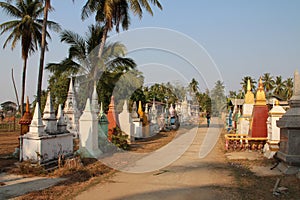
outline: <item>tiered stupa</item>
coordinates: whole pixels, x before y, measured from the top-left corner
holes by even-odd
[[[260,77],[258,89],[256,95],[256,99],[255,104],[253,110],[252,116],[252,120],[250,125],[249,136],[252,137],[267,138],[267,125],[268,111],[268,107],[266,104],[266,98],[263,86],[262,80]]]

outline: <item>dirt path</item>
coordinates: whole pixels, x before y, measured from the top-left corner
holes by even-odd
[[[212,138],[206,138],[206,134],[208,130],[216,133],[221,131],[222,125],[217,119],[213,119],[209,129],[202,123],[195,134],[196,136],[187,150],[181,157],[170,165],[162,169],[153,172],[143,173],[131,173],[119,172],[113,177],[105,183],[99,184],[82,193],[76,197],[77,200],[90,199],[241,199],[238,192],[234,190],[235,180],[227,165],[223,150],[220,147],[221,143],[218,142],[211,152],[205,157],[201,159],[199,157],[200,148],[209,149],[208,145],[200,147],[204,140],[211,142]]]

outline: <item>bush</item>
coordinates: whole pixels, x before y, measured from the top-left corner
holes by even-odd
[[[112,143],[117,146],[117,147],[122,149],[124,150],[128,150],[130,146],[129,147],[128,140],[128,135],[123,134],[123,133],[117,126],[114,130],[112,137]]]

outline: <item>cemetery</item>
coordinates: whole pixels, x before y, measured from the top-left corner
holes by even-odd
[[[300,76],[298,71],[299,33],[298,13],[300,2],[291,2],[251,1],[247,2],[231,1],[225,2],[196,1],[186,2],[182,1],[100,0],[72,1],[72,8],[69,1],[1,0],[0,5],[0,37],[1,47],[0,140],[0,199],[74,199],[78,200],[93,199],[258,199],[300,199]],[[8,46],[13,50],[18,49],[22,51],[6,51]]]
[[[130,110],[128,101],[124,101],[122,112],[118,113],[115,108],[115,101],[112,95],[107,113],[103,113],[103,103],[98,104],[98,97],[95,84],[91,100],[88,97],[83,111],[78,110],[72,78],[70,80],[67,97],[64,107],[60,104],[56,113],[52,105],[51,92],[47,93],[47,99],[42,114],[39,104],[35,106],[34,113],[30,113],[29,102],[27,98],[26,110],[20,122],[22,134],[19,138],[19,147],[15,152],[19,153],[19,162],[37,164],[48,170],[55,170],[64,166],[75,167],[79,161],[74,162],[78,155],[81,160],[98,158],[112,151],[113,141],[117,126],[121,131],[126,141],[133,151],[139,151],[140,147],[146,147],[154,141],[163,139],[159,135],[163,134],[167,137],[174,137],[176,133],[183,134],[196,125],[205,123],[200,113],[195,111],[191,114],[191,107],[186,98],[174,106],[168,105],[159,112],[156,107],[156,100],[146,104],[143,109],[141,101],[133,103]],[[262,82],[260,78],[258,89],[255,96],[251,91],[250,82],[247,83],[247,92],[243,100],[232,100],[233,104],[229,104],[224,123],[223,140],[223,147],[231,157],[236,153],[248,154],[248,157],[257,157],[257,153],[274,164],[274,158],[278,163],[273,167],[282,174],[299,176],[299,166],[300,166],[297,135],[299,111],[299,74],[296,70],[294,77],[295,86],[293,95],[289,102],[289,108],[283,108],[277,100],[271,104],[271,109],[268,108]],[[103,169],[102,165],[99,169]]]

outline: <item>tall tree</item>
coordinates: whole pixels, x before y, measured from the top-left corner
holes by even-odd
[[[162,7],[158,0],[150,0],[150,2],[147,0],[87,0],[87,1],[82,10],[82,18],[83,20],[90,16],[91,14],[95,13],[95,20],[100,23],[104,24],[103,34],[101,39],[101,43],[98,52],[98,58],[101,59],[106,41],[109,32],[115,27],[116,32],[120,32],[119,31],[121,25],[123,30],[127,30],[129,26],[130,22],[129,13],[129,8],[133,13],[134,15],[138,15],[141,19],[143,15],[143,8],[152,15],[154,14],[150,5],[150,3],[154,5],[161,9]],[[94,76],[98,73],[95,71]]]
[[[242,82],[239,83],[242,85],[242,88],[245,94],[247,91],[247,85],[248,79],[250,79],[251,89],[252,92],[255,92],[256,88],[255,84],[258,83],[250,76],[245,76],[244,78],[243,76]]]
[[[39,66],[38,75],[37,93],[37,101],[41,106],[41,102],[42,88],[42,83],[44,64],[44,59],[46,47],[46,36],[47,28],[48,12],[51,7],[50,0],[44,0],[44,8],[43,12],[44,14],[42,30],[42,31],[41,50]]]
[[[189,86],[188,86],[191,93],[195,93],[194,94],[198,92],[199,86],[198,80],[197,82],[194,78],[193,78],[189,84]]]
[[[285,96],[285,99],[288,100],[292,97],[293,93],[293,80],[292,78],[288,78],[285,82],[284,92]]]
[[[277,96],[281,98],[284,98],[284,90],[286,81],[284,81],[282,80],[282,76],[276,76],[275,81],[275,85],[273,93]]]
[[[44,63],[45,53],[47,46],[46,38],[47,32],[47,27],[49,26],[48,15],[48,14],[51,9],[51,0],[40,0],[45,3],[44,4],[43,15],[44,15],[43,20],[42,32],[41,49],[40,59],[39,66],[38,75],[37,94],[37,103],[38,101],[41,106],[41,101],[40,103],[42,92],[42,85],[43,77]],[[74,0],[73,1],[74,3]]]
[[[266,95],[267,97],[268,99],[274,87],[275,82],[274,81],[273,77],[269,74],[271,73],[264,73],[262,77],[263,84],[264,86],[264,90],[265,90],[267,95]]]
[[[215,87],[212,89],[211,94],[212,109],[212,113],[216,116],[219,116],[222,111],[226,110],[226,103],[225,88],[224,83],[219,80],[215,83]]]
[[[95,68],[103,69],[103,65],[107,66],[101,77],[101,84],[107,84],[107,91],[112,92],[110,87],[117,82],[119,77],[124,73],[132,69],[136,66],[133,60],[125,57],[126,49],[124,45],[120,43],[107,44],[104,49],[103,58],[104,63],[98,63],[96,58],[98,52],[93,49],[100,44],[103,31],[103,27],[96,25],[90,25],[88,31],[84,37],[74,32],[65,30],[60,34],[61,41],[70,45],[68,57],[63,60],[59,63],[49,63],[46,68],[55,75],[54,79],[60,80],[60,76],[66,73],[65,78],[72,75],[76,75],[77,82],[80,82],[82,89],[80,93],[82,103],[79,102],[79,106],[84,106],[87,97],[90,97],[93,90],[92,88],[95,81],[100,82],[98,79],[94,79]],[[64,79],[67,83],[68,79]],[[51,87],[55,87],[55,85],[51,85]],[[107,100],[109,103],[109,96]],[[56,81],[53,81],[54,84]],[[104,91],[101,91],[102,94]]]
[[[8,43],[11,42],[11,48],[14,49],[18,41],[21,41],[22,56],[23,62],[22,83],[21,106],[21,113],[23,116],[24,108],[24,103],[26,83],[27,60],[29,55],[37,50],[39,44],[41,44],[42,36],[42,20],[38,18],[43,14],[43,8],[41,3],[37,0],[18,0],[13,4],[6,2],[0,2],[0,6],[7,14],[15,19],[11,21],[7,21],[0,25],[1,35],[6,32],[10,32],[10,33],[3,46],[4,49]],[[54,29],[59,28],[58,24],[52,22],[48,22],[50,26]],[[46,34],[50,39],[50,36],[47,32]]]

